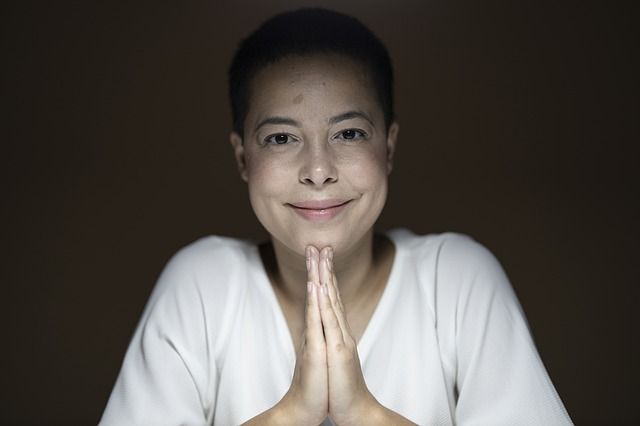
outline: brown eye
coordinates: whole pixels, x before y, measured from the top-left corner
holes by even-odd
[[[343,137],[346,139],[352,139],[356,137],[356,133],[354,130],[350,129],[351,130],[345,130],[347,131],[343,132]]]
[[[278,133],[280,134],[275,134],[267,137],[265,140],[266,144],[282,145],[287,143],[290,142],[291,137],[290,139],[289,135],[282,133]]]
[[[355,140],[362,139],[366,137],[366,135],[363,131],[356,129],[348,129],[343,131],[339,134],[339,138],[345,140]]]

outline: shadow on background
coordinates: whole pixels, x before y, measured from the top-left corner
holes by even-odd
[[[3,19],[5,99],[9,102],[3,139],[4,292],[5,383],[11,394],[0,414],[3,424],[96,424],[106,402],[131,335],[151,289],[166,260],[180,247],[204,235],[219,234],[258,239],[265,236],[250,208],[244,184],[237,175],[228,143],[231,116],[227,105],[226,68],[239,40],[274,12],[318,2],[296,1],[227,1],[94,3],[90,2],[22,2],[9,8]],[[401,131],[389,202],[379,224],[381,229],[403,226],[420,233],[454,231],[467,233],[490,248],[502,262],[525,309],[543,360],[570,414],[577,424],[621,424],[637,422],[638,345],[635,315],[638,297],[637,260],[638,216],[637,189],[633,182],[637,161],[636,64],[632,58],[632,16],[615,2],[596,6],[581,2],[528,6],[513,2],[367,1],[323,1],[323,5],[358,16],[387,43],[396,65],[397,109]]]

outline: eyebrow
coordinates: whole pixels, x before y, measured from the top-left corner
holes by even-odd
[[[370,117],[363,112],[352,110],[354,111],[349,111],[330,118],[328,121],[329,124],[333,125],[343,121],[355,118],[361,118],[367,121],[375,128],[375,125]],[[268,117],[260,121],[256,126],[254,131],[256,131],[263,126],[268,124],[275,125],[288,125],[296,127],[301,127],[299,122],[291,118],[278,116],[271,116],[273,117]]]
[[[372,120],[368,115],[363,112],[353,110],[340,114],[329,119],[329,124],[333,124],[350,119],[357,118],[361,118],[367,121],[375,128],[375,125]]]
[[[257,131],[261,127],[268,124],[275,125],[289,125],[297,127],[300,127],[299,123],[295,120],[285,117],[274,116],[272,117],[268,117],[259,122],[256,126],[254,131]]]

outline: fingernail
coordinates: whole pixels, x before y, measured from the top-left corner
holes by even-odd
[[[322,286],[321,290],[324,295],[327,295],[328,293],[327,286],[325,285],[326,286]]]
[[[332,262],[333,258],[333,250],[331,247],[329,250],[329,255],[328,253],[329,260],[331,260]]]
[[[311,293],[312,292],[313,284],[312,282],[307,282],[307,289],[308,293]]]

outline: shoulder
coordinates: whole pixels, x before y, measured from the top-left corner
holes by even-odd
[[[252,255],[256,249],[256,245],[246,240],[212,235],[203,237],[179,249],[168,261],[161,275],[176,275],[187,276],[193,279],[204,278],[212,274],[220,277],[229,276],[238,268],[244,267],[250,262],[255,261]]]
[[[398,249],[406,253],[416,261],[434,260],[440,265],[446,267],[452,267],[463,270],[471,270],[497,262],[494,255],[483,245],[468,235],[455,232],[448,232],[419,235],[405,229],[396,229],[388,233]]]
[[[230,261],[233,263],[246,261],[248,255],[251,250],[255,249],[256,245],[248,241],[229,237],[211,235],[200,238],[178,250],[172,257],[168,264],[180,267],[197,268],[212,264],[228,265]]]
[[[212,235],[201,238],[181,248],[170,258],[159,277],[149,301],[152,306],[157,299],[164,299],[182,301],[188,304],[205,299],[224,300],[230,291],[238,291],[242,289],[242,284],[247,282],[246,275],[251,268],[256,266],[256,245],[248,241],[232,238]]]
[[[475,287],[499,289],[509,293],[511,289],[505,273],[499,262],[489,249],[466,234],[451,232],[437,233],[425,235],[418,235],[405,229],[390,231],[389,235],[408,262],[416,268],[423,281],[427,282],[443,291],[457,293],[470,291]]]

